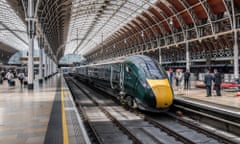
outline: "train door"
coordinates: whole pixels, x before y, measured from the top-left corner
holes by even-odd
[[[120,75],[120,82],[119,80],[120,84],[119,82],[120,88],[120,89],[123,93],[124,91],[124,64],[121,64]]]
[[[119,64],[113,64],[111,67],[111,71],[110,80],[111,88],[115,91],[119,91],[121,90],[120,83],[120,79],[121,75],[120,77],[121,69],[121,65]]]
[[[135,72],[134,71],[133,66],[132,68],[131,64],[127,64],[125,65],[124,76],[124,84],[125,90],[128,94],[133,96],[135,92],[135,88],[137,80],[137,77]]]

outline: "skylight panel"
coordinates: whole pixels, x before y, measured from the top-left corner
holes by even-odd
[[[0,31],[1,35],[0,42],[4,43],[18,50],[23,50],[27,48],[28,48],[28,46],[26,42],[28,42],[28,39],[26,31],[26,26],[23,22],[18,16],[15,12],[8,4],[6,0],[1,0],[0,3],[0,21],[1,21],[0,25],[1,29]],[[3,38],[2,36],[3,34]]]

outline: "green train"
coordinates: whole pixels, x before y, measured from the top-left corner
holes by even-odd
[[[147,56],[141,55],[134,55],[136,56],[123,57],[115,59],[109,61],[105,61],[94,64],[86,65],[75,68],[75,72],[71,73],[80,80],[85,81],[98,88],[116,97],[131,107],[138,108],[142,110],[154,112],[158,112],[165,111],[172,105],[174,97],[173,91],[168,79],[168,77],[165,71],[158,63]]]

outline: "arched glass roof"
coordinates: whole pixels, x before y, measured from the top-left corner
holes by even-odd
[[[26,31],[26,27],[25,23],[21,20],[17,14],[11,7],[8,3],[7,0],[0,0],[0,42],[5,44],[17,50],[26,50],[28,47],[28,40]]]
[[[85,61],[85,57],[84,59],[81,55],[77,54],[66,54],[68,55],[64,55],[64,56],[60,58],[59,63],[60,64],[67,64],[80,63]]]
[[[79,53],[83,55],[97,46],[101,44],[103,40],[110,36],[119,29],[142,12],[146,10],[158,0],[120,0],[116,1],[104,0],[73,0],[72,4],[72,8],[71,17],[68,35],[68,39],[66,43],[65,54],[70,53]]]
[[[233,27],[232,12],[235,7],[237,26],[239,22],[239,9],[240,5],[239,1],[219,0],[53,0],[35,0],[36,4],[37,34],[45,39],[44,48],[48,54],[56,56],[57,61],[65,54],[73,53],[82,55],[89,59],[97,58],[101,55],[113,56],[132,53],[151,50],[155,50],[161,48],[177,47],[184,44],[186,41],[195,42],[201,47],[202,40],[205,40],[207,45],[215,45],[208,41],[213,37],[219,41],[223,38],[228,48],[233,38],[231,35]],[[0,40],[1,44],[6,44],[19,50],[21,50],[28,47],[28,40],[26,32],[26,27],[24,23],[26,8],[24,4],[24,0],[0,0]],[[221,23],[224,23],[224,29],[223,27]]]

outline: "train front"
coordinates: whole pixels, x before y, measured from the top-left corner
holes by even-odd
[[[143,100],[142,98],[142,103],[143,109],[150,111],[157,112],[162,111],[166,111],[172,105],[174,97],[173,91],[168,79],[168,77],[164,69],[156,62],[152,60],[146,60],[143,65],[143,62],[140,67],[141,71],[145,74],[145,94]]]

